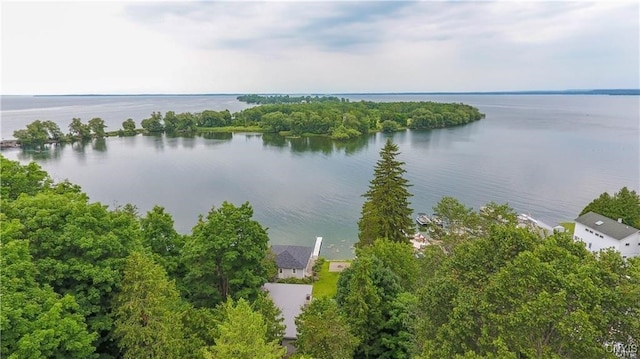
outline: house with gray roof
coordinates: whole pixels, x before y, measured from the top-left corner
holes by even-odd
[[[584,243],[588,250],[595,252],[608,248],[612,248],[620,252],[623,258],[627,258],[640,256],[640,229],[624,224],[621,219],[614,220],[594,212],[589,212],[575,219],[574,240],[579,241]]]
[[[291,277],[300,278],[304,278],[312,274],[312,254],[314,250],[314,247],[286,245],[273,245],[272,250],[276,257],[276,263],[278,267],[278,278],[282,279]]]
[[[284,321],[285,329],[284,339],[282,344],[287,347],[289,355],[295,351],[292,342],[297,338],[297,328],[295,322],[295,318],[300,315],[305,306],[309,304],[312,299],[312,285],[300,284],[272,283],[265,283],[263,288],[266,290],[276,306],[281,310]]]

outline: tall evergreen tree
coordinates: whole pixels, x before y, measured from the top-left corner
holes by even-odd
[[[141,253],[134,252],[128,257],[124,271],[124,277],[122,281],[122,291],[116,298],[116,306],[114,311],[115,323],[113,333],[119,340],[118,345],[123,350],[124,358],[178,358],[182,356],[183,332],[180,309],[181,303],[179,294],[173,282],[169,281],[163,268]]]
[[[395,159],[399,155],[398,146],[388,140],[380,153],[380,157],[374,169],[374,177],[370,183],[369,190],[362,196],[366,198],[362,208],[362,215],[359,221],[359,238],[358,247],[370,246],[376,238],[385,238],[392,241],[403,242],[409,241],[407,235],[412,233],[413,224],[411,216],[412,211],[409,207],[410,203],[408,199],[412,196],[408,191],[409,181],[402,176],[406,171],[402,168],[405,163]]]

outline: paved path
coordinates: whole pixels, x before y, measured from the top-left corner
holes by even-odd
[[[329,272],[340,272],[349,267],[350,267],[351,263],[350,262],[336,261],[330,261],[329,264]]]

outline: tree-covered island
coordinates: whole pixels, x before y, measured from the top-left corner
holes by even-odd
[[[345,98],[299,96],[301,97],[245,95],[237,98],[242,101],[261,104],[232,114],[227,110],[219,111],[207,110],[197,113],[154,112],[147,118],[140,121],[141,128],[137,128],[134,120],[129,118],[122,123],[122,128],[114,131],[106,132],[104,121],[98,118],[91,119],[86,125],[80,118],[73,118],[67,135],[54,122],[37,120],[27,125],[25,129],[14,131],[14,136],[23,147],[41,148],[48,143],[80,142],[107,136],[130,136],[142,133],[148,134],[193,135],[197,133],[246,131],[254,132],[278,133],[284,136],[327,136],[335,140],[347,140],[378,131],[391,132],[406,128],[417,129],[434,129],[462,125],[482,119],[485,115],[476,108],[462,103],[413,102],[377,102],[367,101],[351,102]]]

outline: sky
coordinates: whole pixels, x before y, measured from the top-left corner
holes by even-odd
[[[40,2],[1,0],[1,95],[36,94],[237,93],[293,93],[298,94],[388,92],[444,92],[640,88],[640,1],[424,1],[416,2],[394,1],[261,1],[184,1],[180,2],[156,1],[94,1]]]

